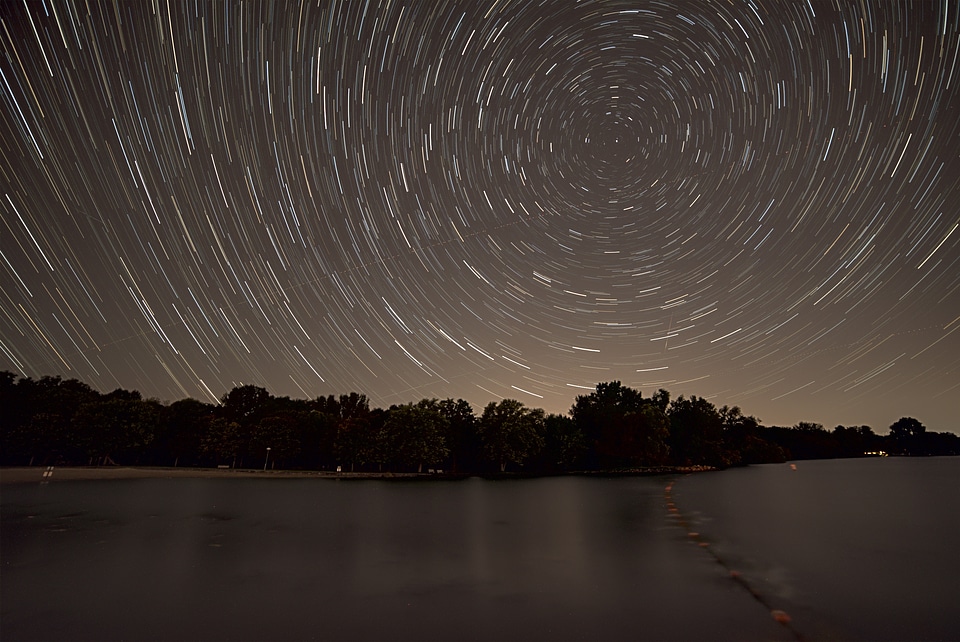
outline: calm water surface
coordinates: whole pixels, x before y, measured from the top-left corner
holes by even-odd
[[[766,465],[686,477],[676,484],[672,495],[691,525],[711,541],[711,550],[731,568],[741,572],[760,595],[792,616],[794,626],[807,639],[869,640],[960,640],[960,457],[946,458],[889,458],[805,461],[789,465]]]
[[[694,475],[675,480],[671,494],[682,515],[712,546],[702,549],[667,509],[665,490],[673,478],[556,478],[512,481],[404,482],[291,479],[152,479],[3,485],[0,521],[0,636],[4,639],[356,639],[556,640],[561,639],[792,640],[798,631],[806,639],[957,639],[958,555],[956,551],[959,459],[813,462]],[[734,565],[769,605],[762,604],[728,575]],[[792,615],[792,631],[772,620],[770,604]]]
[[[597,479],[557,478],[514,481],[404,482],[276,479],[163,479],[7,485],[2,488],[2,639],[364,639],[528,640],[581,639],[791,639],[787,632],[728,578],[666,515],[663,478]]]

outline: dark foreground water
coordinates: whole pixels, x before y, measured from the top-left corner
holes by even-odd
[[[960,640],[960,457],[804,461],[789,465],[760,466],[686,478],[676,484],[672,495],[694,528],[710,539],[712,552],[730,568],[741,572],[764,598],[790,614],[805,639],[869,640]]]
[[[0,637],[4,639],[114,639],[617,640],[792,640],[834,636],[838,639],[960,639],[960,557],[957,553],[960,459],[801,462],[795,471],[785,464],[673,478],[559,478],[509,481],[403,482],[294,479],[172,479],[6,484],[0,496]],[[792,618],[789,629],[774,621],[770,608],[784,609]],[[680,514],[668,512],[667,486]],[[734,567],[745,582],[730,579]]]

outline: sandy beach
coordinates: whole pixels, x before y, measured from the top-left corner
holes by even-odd
[[[353,480],[372,479],[461,479],[466,476],[459,474],[443,473],[349,472],[286,470],[269,470],[217,468],[133,467],[123,466],[85,467],[58,466],[54,467],[35,466],[31,467],[0,467],[0,484],[54,482],[85,480],[135,479],[140,478],[273,478],[279,479],[300,478]],[[662,475],[669,474],[683,474],[716,470],[708,466],[695,466],[675,467],[665,466],[620,471],[574,472],[566,474],[602,477]],[[484,475],[493,478],[524,478],[524,473],[502,473]],[[48,469],[51,474],[44,476]]]
[[[273,470],[239,469],[153,467],[54,467],[8,467],[0,468],[0,484],[27,483],[38,483],[44,481],[52,483],[69,481],[151,478],[305,478],[330,479],[404,479],[437,477],[428,473],[388,473],[362,472],[352,473],[346,472]],[[43,476],[49,470],[51,474]]]

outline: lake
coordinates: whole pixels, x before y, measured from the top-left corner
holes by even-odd
[[[657,640],[946,639],[960,638],[956,601],[960,557],[956,549],[960,458],[890,459],[803,462],[672,477],[568,477],[494,481],[475,478],[456,482],[346,481],[307,479],[147,479],[4,484],[0,498],[0,636],[4,639],[256,639]],[[770,612],[781,609],[791,618],[785,627]]]
[[[791,615],[795,627],[808,639],[871,640],[960,640],[960,457],[890,458],[802,461],[792,464],[757,466],[686,478],[677,483],[673,495],[694,529],[710,538],[710,551],[729,568],[741,572],[760,595]]]

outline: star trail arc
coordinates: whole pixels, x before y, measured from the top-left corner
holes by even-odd
[[[125,386],[167,400],[190,396],[211,401],[242,382],[299,398],[359,391],[383,406],[428,397],[463,397],[478,406],[502,396],[563,413],[579,391],[614,378],[651,394],[658,387],[738,405],[769,423],[870,423],[881,430],[902,415],[917,415],[933,430],[952,430],[960,350],[960,213],[960,12],[949,0],[860,3],[819,0],[758,2],[321,2],[4,3],[0,9],[1,151],[0,368],[31,376],[55,374],[82,379],[104,390]]]

